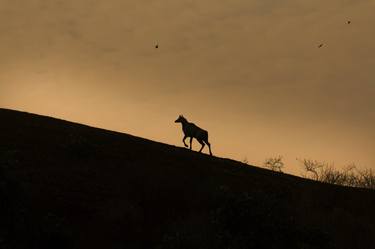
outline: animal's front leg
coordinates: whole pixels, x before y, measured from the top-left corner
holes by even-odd
[[[185,141],[187,137],[186,134],[183,139],[183,144],[184,142],[185,147],[189,147],[188,146]]]
[[[190,137],[190,150],[192,150],[192,143],[193,137]]]

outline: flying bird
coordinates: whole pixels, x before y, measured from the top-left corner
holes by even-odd
[[[321,48],[324,44],[321,44],[317,46],[319,47],[317,48]]]
[[[159,47],[157,43],[155,46],[156,49]]]
[[[347,24],[351,24],[351,23],[350,19],[348,22],[347,20]]]

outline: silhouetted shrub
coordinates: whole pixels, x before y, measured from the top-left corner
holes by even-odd
[[[349,165],[343,169],[339,169],[335,168],[333,164],[329,164],[325,162],[321,162],[314,160],[308,159],[298,160],[301,162],[304,169],[305,173],[302,174],[303,177],[322,182],[346,186],[359,187],[366,188],[375,189],[375,175],[372,169],[359,170],[354,164]]]
[[[282,170],[284,167],[284,162],[282,160],[282,156],[278,155],[280,156],[275,157],[271,157],[266,159],[263,164],[264,166],[265,167],[273,171],[283,172]]]
[[[362,170],[357,170],[358,174],[357,180],[356,182],[355,180],[356,186],[360,187],[367,188],[375,189],[375,172],[371,169],[366,169]]]

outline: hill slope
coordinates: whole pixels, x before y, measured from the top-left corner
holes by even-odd
[[[213,157],[177,147],[151,141],[129,135],[86,126],[52,118],[4,109],[0,109],[0,199],[0,248],[258,248],[375,248],[375,192],[370,190],[348,188],[318,183],[285,174],[280,174],[227,159]]]

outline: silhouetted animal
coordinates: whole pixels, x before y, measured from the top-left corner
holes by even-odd
[[[155,48],[158,48],[159,47],[157,43],[155,46]]]
[[[351,24],[351,23],[350,19],[348,22],[347,20],[347,24]]]
[[[325,44],[321,44],[317,47],[320,48]]]
[[[186,147],[188,147],[188,146],[185,142],[186,138],[189,137],[190,139],[190,151],[192,148],[192,141],[195,137],[202,146],[199,152],[201,152],[205,145],[206,143],[208,146],[210,155],[212,155],[210,144],[208,141],[208,132],[205,130],[200,128],[193,123],[188,122],[187,119],[180,115],[176,121],[175,119],[175,123],[181,123],[184,134],[183,142]]]

